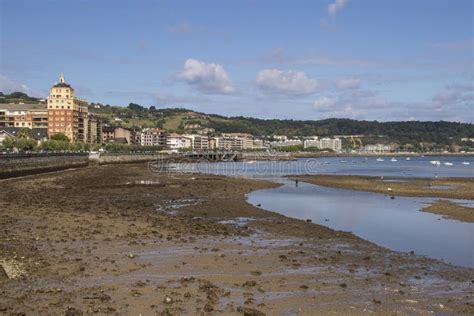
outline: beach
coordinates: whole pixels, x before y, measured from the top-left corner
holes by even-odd
[[[58,314],[73,315],[102,314],[151,315],[199,314],[262,315],[289,314],[308,315],[332,313],[351,314],[369,313],[386,314],[474,313],[474,269],[455,266],[414,254],[391,251],[364,240],[348,232],[337,231],[305,220],[297,220],[250,205],[246,200],[246,194],[256,190],[277,187],[276,182],[192,173],[174,173],[167,170],[151,170],[146,163],[97,166],[12,179],[1,180],[0,205],[2,220],[0,224],[0,314]],[[472,198],[468,187],[458,191],[456,198]],[[311,177],[301,177],[301,181],[313,182]],[[398,188],[393,184],[393,192],[399,194]],[[324,185],[331,186],[329,176]]]

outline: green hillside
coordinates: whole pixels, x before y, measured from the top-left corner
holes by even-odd
[[[15,104],[22,103],[38,103],[43,102],[42,99],[28,96],[27,94],[20,92],[14,92],[9,94],[5,94],[2,92],[0,92],[0,104],[3,104],[8,103],[6,104],[15,103]]]
[[[291,137],[306,136],[363,135],[362,139],[364,144],[377,143],[390,143],[403,147],[407,150],[453,150],[453,145],[459,150],[471,150],[472,143],[461,142],[461,138],[474,138],[474,124],[441,121],[437,122],[426,122],[418,121],[396,122],[361,121],[346,119],[329,119],[313,121],[266,119],[261,119],[246,117],[228,117],[212,114],[207,114],[181,108],[156,109],[155,107],[146,108],[136,104],[131,104],[127,107],[104,106],[99,109],[91,109],[107,119],[113,125],[120,125],[135,128],[142,126],[154,126],[163,128],[171,132],[185,133],[185,124],[199,124],[204,128],[214,128],[216,133],[231,132],[249,133],[256,136],[270,138],[274,135],[286,135]],[[112,119],[117,118],[123,120],[117,122]],[[345,146],[350,146],[347,140]]]
[[[163,128],[170,132],[184,133],[190,131],[185,129],[185,124],[198,124],[203,128],[214,128],[216,133],[235,132],[249,133],[256,136],[270,138],[275,135],[286,135],[291,137],[304,136],[364,135],[360,138],[364,144],[377,143],[391,143],[408,150],[470,150],[474,143],[461,141],[462,138],[474,138],[474,124],[441,121],[437,122],[421,121],[392,122],[362,121],[347,119],[329,119],[312,121],[296,120],[261,119],[246,117],[227,117],[219,115],[202,113],[183,108],[166,108],[158,109],[153,106],[148,108],[131,102],[127,107],[114,106],[91,103],[89,107],[90,112],[95,113],[111,126],[121,126],[138,130],[147,127],[158,127]],[[14,93],[7,95],[0,93],[0,100],[22,100],[21,102],[31,102],[40,100],[21,93]],[[345,146],[350,147],[349,141],[345,141]]]

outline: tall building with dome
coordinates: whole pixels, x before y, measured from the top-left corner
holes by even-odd
[[[74,88],[65,82],[63,74],[61,74],[59,80],[60,81],[51,87],[49,96],[47,101],[48,115],[48,133],[49,137],[59,133],[63,133],[69,138],[71,142],[89,142],[88,131],[88,104],[86,100],[76,97]]]

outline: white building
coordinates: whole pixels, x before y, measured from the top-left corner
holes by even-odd
[[[253,135],[245,133],[224,133],[220,136],[215,138],[215,148],[222,150],[236,150],[238,151],[255,149],[256,148],[254,139]]]
[[[185,134],[184,137],[190,139],[191,142],[191,146],[193,150],[209,150],[210,148],[210,140],[208,136],[201,135],[195,134]]]
[[[274,135],[273,138],[277,141],[284,142],[288,140],[288,137],[284,135]]]
[[[342,141],[338,138],[323,138],[319,140],[315,139],[309,139],[304,141],[304,148],[310,148],[312,147],[320,149],[330,149],[334,151],[338,152],[342,150]]]
[[[365,145],[363,149],[363,151],[370,152],[389,152],[393,150],[393,147],[389,145],[381,144],[375,144],[371,145]]]
[[[167,145],[167,136],[165,130],[157,128],[147,128],[149,129],[144,129],[141,133],[137,134],[137,140],[139,140],[140,145],[145,146],[157,146],[166,147]]]
[[[271,147],[284,147],[295,146],[299,146],[303,145],[303,142],[300,140],[287,140],[285,141],[271,142]]]
[[[191,148],[192,146],[192,141],[190,138],[174,133],[170,133],[172,134],[167,135],[166,141],[167,145],[167,148],[176,150],[179,149]]]

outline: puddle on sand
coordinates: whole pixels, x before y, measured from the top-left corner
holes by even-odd
[[[432,189],[439,190],[447,190],[453,188],[453,186],[449,185],[432,185],[426,188]]]
[[[383,182],[390,183],[404,183],[409,182],[409,181],[401,179],[387,179],[383,180]]]
[[[166,200],[161,203],[156,209],[157,211],[165,213],[169,215],[176,215],[177,213],[177,209],[189,206],[200,204],[204,202],[204,200],[203,199],[193,198],[188,198],[188,199]]]
[[[226,224],[242,227],[246,226],[249,222],[254,220],[256,219],[244,217],[237,217],[237,218],[229,220],[225,220],[217,222],[220,224]]]
[[[160,181],[156,180],[135,180],[137,181],[130,182],[126,182],[126,185],[162,185],[162,183]]]

